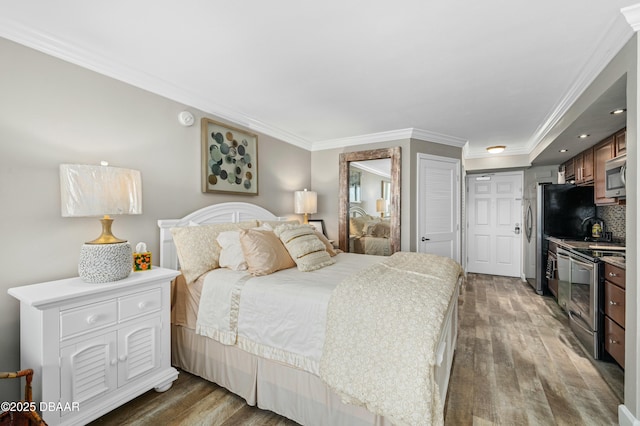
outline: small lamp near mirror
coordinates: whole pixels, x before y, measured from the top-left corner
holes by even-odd
[[[380,198],[376,200],[376,210],[379,214],[380,213],[381,218],[383,218],[385,213],[386,213],[386,200],[382,199],[384,198]]]
[[[97,238],[84,244],[81,249],[78,270],[81,280],[91,283],[103,283],[117,281],[125,278],[132,272],[133,266],[132,248],[128,241],[117,238],[111,233],[112,219],[109,215],[142,214],[141,173],[136,170],[108,166],[105,161],[100,165],[60,164],[61,205],[62,217],[102,217],[102,234]]]
[[[308,191],[306,188],[302,191],[295,191],[294,196],[294,204],[295,214],[304,214],[304,223],[307,224],[308,222],[308,215],[312,214],[317,212],[317,193],[314,191]]]

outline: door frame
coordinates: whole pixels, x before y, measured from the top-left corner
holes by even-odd
[[[418,251],[420,239],[420,223],[421,213],[420,209],[422,197],[421,177],[421,169],[420,164],[422,160],[427,160],[440,161],[455,164],[455,169],[456,181],[454,198],[456,199],[456,227],[455,238],[457,242],[457,253],[458,259],[453,259],[461,264],[463,258],[462,253],[461,228],[461,206],[462,202],[461,191],[461,160],[458,158],[439,156],[422,153],[417,153],[416,160],[416,179],[417,183],[416,188],[416,204],[415,209],[416,213],[415,224],[415,245],[416,251]]]

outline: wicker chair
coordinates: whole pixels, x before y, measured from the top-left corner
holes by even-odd
[[[35,410],[29,410],[25,411],[5,411],[0,414],[0,425],[17,425],[15,426],[47,425],[41,418]],[[6,372],[0,372],[0,379],[7,379],[25,377],[26,381],[24,402],[28,403],[32,403],[32,391],[31,384],[33,376],[33,369],[20,370],[22,371],[8,373]]]

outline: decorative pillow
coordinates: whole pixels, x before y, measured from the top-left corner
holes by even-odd
[[[322,242],[324,243],[326,251],[328,252],[331,257],[335,256],[337,253],[334,248],[331,242],[320,232],[316,230],[315,229],[315,234],[318,238]]]
[[[385,238],[390,238],[390,223],[387,221],[372,221],[366,223],[363,229],[363,233],[368,236],[378,237]]]
[[[254,227],[257,225],[257,221],[244,221],[246,222],[232,223],[210,224],[195,226],[176,227],[170,229],[176,248],[181,271],[185,278],[187,285],[193,283],[199,276],[219,266],[219,262],[220,246],[217,244],[216,239],[220,232]]]
[[[300,223],[297,219],[293,219],[291,220],[282,221],[274,220],[259,220],[258,223],[261,226],[269,226],[272,230],[276,228],[278,226],[284,224],[292,224],[299,225]]]
[[[254,276],[267,275],[279,270],[291,268],[296,265],[284,246],[280,240],[273,231],[253,229],[239,230],[239,239],[243,254],[247,264],[249,273]]]
[[[335,263],[327,251],[323,242],[315,234],[315,228],[308,225],[280,225],[274,231],[284,244],[287,250],[297,265],[300,271],[313,271]]]
[[[363,230],[366,223],[372,219],[369,217],[359,216],[350,218],[350,233],[351,235],[360,237],[364,235]]]
[[[245,259],[240,241],[239,231],[225,231],[218,234],[216,241],[220,245],[221,249],[219,257],[219,266],[238,271],[243,271],[249,269]]]

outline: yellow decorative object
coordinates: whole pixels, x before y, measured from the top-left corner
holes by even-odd
[[[147,251],[147,252],[138,253],[138,252],[133,253],[133,260],[134,258],[133,267],[134,272],[150,270],[153,267],[151,262],[152,256],[151,252]]]

